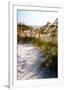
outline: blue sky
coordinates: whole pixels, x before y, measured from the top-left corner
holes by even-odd
[[[47,12],[33,11],[27,11],[21,10],[17,10],[17,22],[20,23],[24,23],[29,25],[40,26],[46,24],[48,21],[52,23],[52,21],[53,23],[55,19],[59,17],[58,16],[57,12]]]

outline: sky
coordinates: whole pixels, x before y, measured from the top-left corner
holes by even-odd
[[[52,23],[54,22],[57,17],[58,19],[58,13],[56,12],[49,12],[41,11],[43,12],[37,11],[26,11],[19,9],[17,11],[17,23],[23,23],[28,25],[39,26],[45,25],[48,21]]]

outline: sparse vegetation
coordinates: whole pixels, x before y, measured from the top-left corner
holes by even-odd
[[[57,71],[58,69],[58,45],[57,40],[54,40],[53,38],[54,37],[56,39],[57,39],[57,29],[58,29],[57,25],[52,25],[54,24],[50,25],[50,27],[47,25],[49,24],[45,25],[45,29],[44,26],[40,28],[42,31],[40,31],[40,34],[42,34],[46,31],[47,33],[48,34],[49,32],[51,36],[52,32],[53,32],[53,37],[52,36],[51,40],[43,40],[39,37],[40,38],[32,37],[31,34],[28,38],[28,36],[24,36],[20,35],[21,33],[20,31],[20,34],[17,34],[17,42],[25,43],[26,42],[30,42],[31,43],[40,49],[40,50],[44,56],[45,57],[43,61],[42,59],[41,62],[39,64],[41,68],[48,68],[55,71],[55,72],[59,72]],[[28,29],[30,30],[34,29],[32,27],[24,24],[18,24],[17,26],[17,30],[19,30],[24,31]],[[48,26],[48,31],[45,30],[47,29],[47,28]],[[53,29],[54,31],[52,31]]]
[[[49,68],[56,71],[57,73],[57,62],[58,64],[57,59],[57,53],[58,55],[57,47],[57,43],[55,42],[45,42],[37,38],[31,37],[19,37],[18,35],[19,40],[18,38],[19,41],[17,42],[21,41],[22,43],[29,42],[31,43],[40,49],[40,50],[45,57],[45,59],[43,61],[42,59],[40,65],[42,68],[46,68],[44,67]]]

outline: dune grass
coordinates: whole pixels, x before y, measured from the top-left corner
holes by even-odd
[[[58,57],[57,59],[58,55],[58,47],[57,42],[53,41],[44,41],[39,38],[31,37],[23,37],[18,35],[17,38],[18,42],[23,42],[21,43],[29,42],[33,44],[34,46],[38,47],[44,56],[45,57],[44,60],[41,60],[40,64],[39,64],[41,68],[48,68],[55,71],[56,72],[57,72],[58,66],[57,67],[58,63]]]

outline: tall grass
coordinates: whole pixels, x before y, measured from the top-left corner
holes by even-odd
[[[58,47],[57,42],[53,41],[44,41],[39,38],[31,37],[23,37],[18,35],[17,39],[19,43],[21,40],[22,43],[26,42],[30,42],[31,43],[35,46],[38,47],[44,56],[45,57],[43,61],[42,59],[40,64],[39,64],[41,68],[48,68],[55,71],[56,73],[57,71],[58,65],[57,67],[58,63],[58,57],[57,59],[58,55]]]

